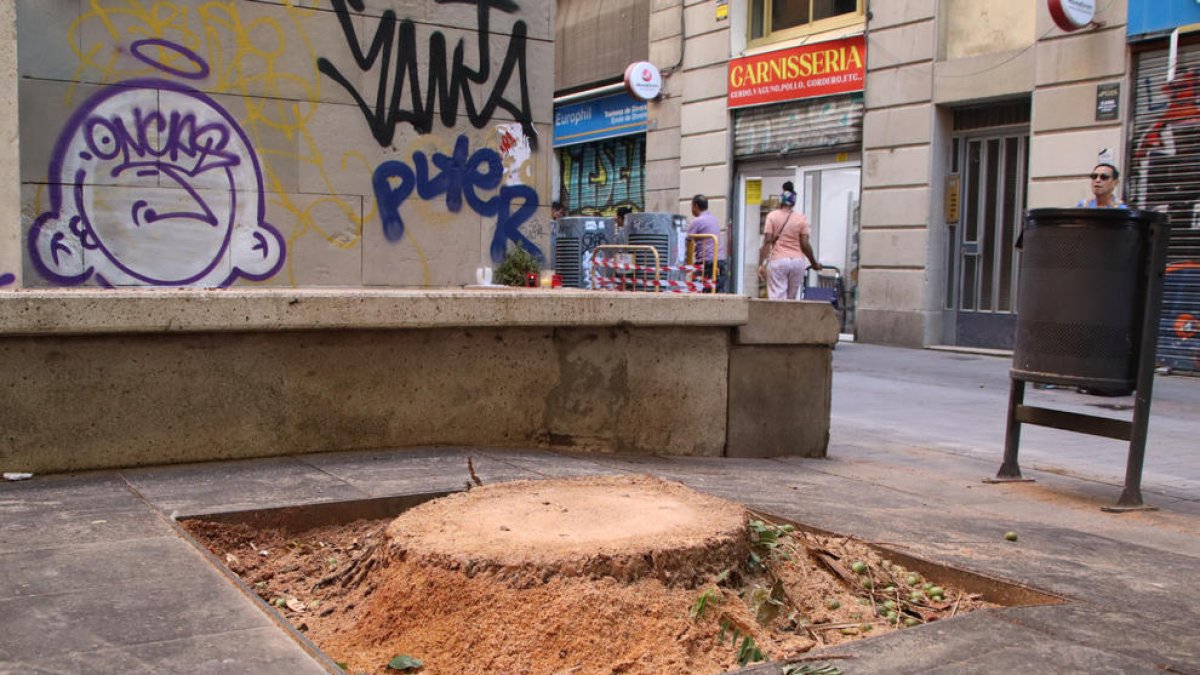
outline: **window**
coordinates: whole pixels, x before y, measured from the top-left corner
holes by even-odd
[[[861,5],[864,0],[750,0],[750,42],[762,42],[831,29],[857,22],[862,17]]]

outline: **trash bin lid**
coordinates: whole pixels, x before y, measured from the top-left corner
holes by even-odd
[[[1166,214],[1154,211],[1116,208],[1039,208],[1027,211],[1025,227],[1032,228],[1044,225],[1063,226],[1102,227],[1121,226],[1131,223],[1146,225],[1166,218]]]

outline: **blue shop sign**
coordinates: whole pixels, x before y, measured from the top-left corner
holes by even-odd
[[[1128,0],[1127,33],[1129,37],[1169,32],[1178,27],[1200,22],[1200,3],[1195,0]]]
[[[646,103],[622,92],[622,94],[556,107],[554,117],[554,147],[561,147],[586,142],[618,137],[647,131],[648,108]]]

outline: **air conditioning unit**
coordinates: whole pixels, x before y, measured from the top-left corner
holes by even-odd
[[[677,214],[652,212],[653,213],[632,213],[625,217],[628,245],[651,245],[658,251],[658,263],[660,267],[673,266],[680,264],[684,250],[683,238],[687,227],[686,218]],[[653,267],[655,260],[649,252],[635,253],[635,260],[639,267]],[[682,277],[679,272],[662,273],[660,278],[664,280],[678,280]]]
[[[561,276],[563,288],[588,288],[588,277],[584,267],[584,260],[589,258],[596,246],[615,243],[615,218],[592,216],[571,216],[558,219],[554,238],[552,268]]]

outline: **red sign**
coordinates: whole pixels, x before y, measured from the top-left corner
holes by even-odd
[[[1048,5],[1051,16],[1056,25],[1065,32],[1070,32],[1090,25],[1094,20],[1096,5],[1095,0],[1049,0]]]
[[[736,59],[729,62],[729,83],[728,106],[733,108],[858,91],[864,89],[865,63],[865,40],[862,35],[849,38],[818,43]]]

